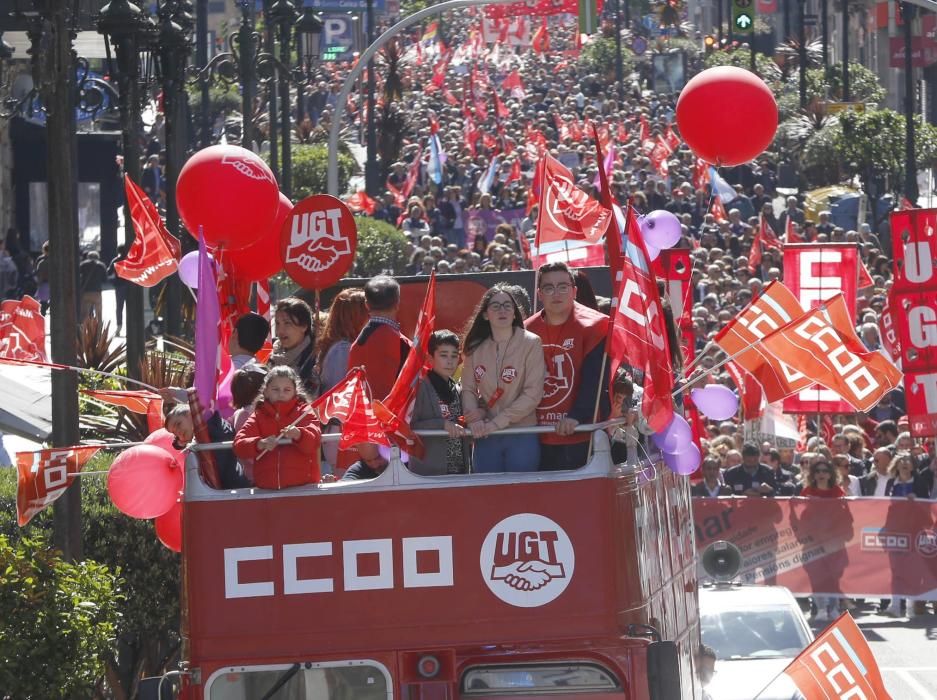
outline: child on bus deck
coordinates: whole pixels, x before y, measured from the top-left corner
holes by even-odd
[[[234,439],[234,452],[238,457],[254,459],[253,476],[255,486],[266,489],[278,489],[320,482],[319,454],[321,434],[317,418],[306,402],[299,377],[293,369],[287,366],[278,366],[269,370],[264,382],[261,400]],[[278,444],[279,438],[288,438],[292,444]]]
[[[422,459],[411,456],[409,467],[414,473],[426,476],[434,476],[446,474],[462,474],[468,471],[470,448],[465,429],[460,423],[463,416],[461,386],[452,378],[460,363],[460,340],[457,334],[448,330],[438,330],[429,337],[428,348],[433,366],[419,385],[410,426],[413,430],[434,429],[445,429],[450,438],[423,438],[425,453]]]

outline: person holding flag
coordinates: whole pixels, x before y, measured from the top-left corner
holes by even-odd
[[[610,407],[606,387],[608,382],[603,376],[605,340],[608,333],[609,317],[576,302],[576,283],[570,268],[563,261],[543,264],[539,269],[537,294],[543,308],[527,320],[525,328],[541,338],[547,374],[542,399],[537,409],[538,424],[554,426],[554,432],[541,435],[540,471],[576,469],[585,465],[588,456],[591,434],[575,432],[576,425],[593,422],[598,404],[598,415],[607,416]]]

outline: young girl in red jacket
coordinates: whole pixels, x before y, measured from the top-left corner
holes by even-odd
[[[239,458],[254,459],[253,475],[256,488],[278,489],[320,482],[320,464],[319,455],[321,434],[317,419],[305,399],[297,374],[288,366],[278,366],[267,372],[262,391],[263,398],[238,432],[234,441],[234,452]],[[291,444],[277,444],[280,438],[290,439]]]

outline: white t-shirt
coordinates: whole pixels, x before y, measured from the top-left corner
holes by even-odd
[[[873,495],[877,497],[884,497],[887,483],[889,478],[887,475],[883,475],[879,474],[876,480],[876,486],[875,491]]]

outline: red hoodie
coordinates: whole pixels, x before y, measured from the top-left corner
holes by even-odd
[[[260,402],[253,413],[237,433],[234,442],[234,452],[238,457],[255,459],[254,470],[254,482],[257,487],[267,489],[278,489],[320,482],[320,465],[319,454],[321,431],[315,414],[310,410],[303,416],[309,405],[296,397],[289,401],[273,403],[265,400]],[[301,432],[300,438],[289,445],[280,445],[258,459],[259,452],[258,443],[262,438],[276,435],[300,417],[297,426]]]

